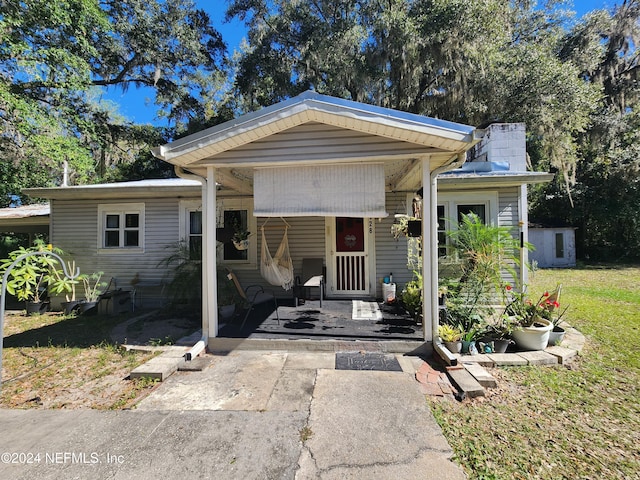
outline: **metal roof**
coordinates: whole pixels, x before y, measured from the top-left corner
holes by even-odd
[[[42,216],[48,216],[50,212],[50,207],[48,203],[46,204],[37,204],[25,205],[14,207],[0,208],[0,221],[10,219],[19,219]]]
[[[156,179],[113,183],[58,187],[34,188],[23,189],[23,192],[33,198],[64,199],[95,198],[95,199],[106,198],[151,198],[162,196],[192,193],[199,196],[201,189],[201,184],[197,181],[178,178]]]
[[[29,233],[47,233],[49,230],[50,207],[48,203],[46,204],[34,204],[15,207],[0,208],[0,232]]]

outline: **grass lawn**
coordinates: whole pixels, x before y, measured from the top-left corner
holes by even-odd
[[[623,479],[640,478],[640,267],[601,267],[591,266],[576,269],[540,270],[531,276],[529,290],[533,298],[559,283],[563,285],[561,305],[571,305],[566,315],[568,322],[586,335],[587,342],[581,355],[567,366],[547,367],[507,367],[491,370],[500,383],[499,390],[488,398],[461,402],[441,402],[430,400],[432,409],[456,455],[456,461],[462,465],[471,479]]]
[[[87,408],[110,409],[128,408],[155,384],[148,381],[131,381],[127,379],[130,371],[153,356],[153,354],[125,352],[111,341],[110,332],[124,318],[117,316],[65,316],[57,312],[43,315],[28,316],[12,314],[5,317],[2,382],[2,390],[0,396],[0,408]]]

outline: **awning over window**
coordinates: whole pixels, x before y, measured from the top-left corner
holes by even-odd
[[[329,216],[378,218],[387,216],[385,209],[385,189],[384,166],[380,164],[350,164],[348,165],[334,165],[262,168],[256,169],[254,175],[254,215],[267,217],[280,216]]]

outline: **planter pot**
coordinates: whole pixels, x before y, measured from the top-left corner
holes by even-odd
[[[443,342],[446,348],[452,353],[460,353],[462,349],[462,342],[460,341],[447,341]]]
[[[557,326],[553,328],[553,330],[549,333],[548,344],[550,346],[558,345],[563,341],[565,333],[565,330],[561,327],[557,327]]]
[[[549,321],[545,319],[538,319],[535,324],[539,324],[542,326],[520,327],[513,331],[512,335],[518,347],[524,350],[544,350],[547,346],[550,333],[554,325]]]
[[[478,352],[475,341],[464,341],[463,339],[462,344],[462,348],[461,352],[473,355],[477,354]]]
[[[79,304],[82,302],[78,301],[71,301],[69,302],[62,302],[61,305],[63,309],[65,315],[70,315],[73,311],[77,309]]]
[[[97,313],[97,309],[98,301],[93,302],[89,302],[85,301],[84,302],[80,302],[78,305],[78,314],[90,315],[94,315]]]
[[[246,240],[242,240],[238,241],[234,240],[233,243],[236,249],[239,250],[247,250],[249,247],[249,239],[244,239]]]
[[[494,339],[493,341],[494,345],[494,349],[495,353],[505,353],[509,345],[513,343],[513,341],[509,339]]]
[[[46,312],[49,305],[48,302],[41,302],[43,301],[37,302],[28,301],[24,303],[27,315],[38,315]]]

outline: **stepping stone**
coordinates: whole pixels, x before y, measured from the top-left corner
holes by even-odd
[[[488,357],[494,362],[495,366],[524,366],[529,364],[529,362],[518,354],[510,353],[493,353],[485,355]]]
[[[551,346],[546,349],[545,352],[557,357],[559,363],[564,365],[567,361],[576,356],[578,352],[575,350],[570,348],[566,348],[561,346]]]
[[[526,352],[519,352],[518,355],[523,358],[527,361],[529,365],[558,365],[558,358],[555,356],[545,352],[546,351],[528,351]]]
[[[175,372],[181,360],[176,358],[170,358],[159,356],[161,357],[155,357],[144,364],[137,367],[130,373],[130,379],[143,378],[157,379],[163,381]]]
[[[494,388],[497,386],[497,382],[493,376],[485,369],[477,363],[468,362],[464,362],[463,365],[464,367],[483,387]]]

